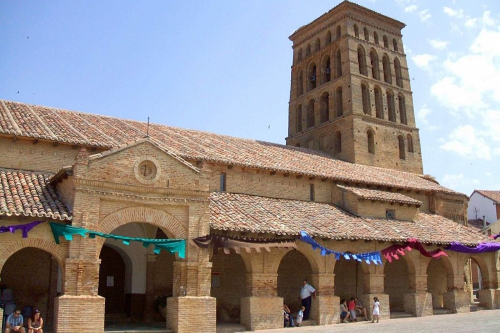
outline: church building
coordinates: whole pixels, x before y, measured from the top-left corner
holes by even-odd
[[[283,302],[295,313],[300,309],[299,293],[305,278],[316,290],[308,325],[331,325],[339,322],[339,300],[356,296],[369,309],[375,296],[380,299],[382,319],[401,313],[412,316],[468,312],[473,304],[489,309],[500,307],[500,273],[498,252],[471,254],[455,252],[447,248],[455,243],[473,247],[489,239],[466,224],[468,196],[442,186],[423,172],[419,131],[416,126],[408,68],[402,37],[403,23],[346,0],[289,36],[293,45],[287,145],[253,140],[29,104],[0,100],[0,284],[6,313],[14,307],[41,309],[49,332],[104,332],[113,322],[158,323],[173,333],[216,332],[217,324],[231,323],[249,330],[283,328]],[[477,276],[471,276],[471,263],[478,266]]]

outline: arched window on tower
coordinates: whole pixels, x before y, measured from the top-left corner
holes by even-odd
[[[309,43],[306,48],[306,57],[311,55],[311,47]]]
[[[359,38],[359,29],[357,25],[355,23],[354,28],[354,34],[356,38]]]
[[[380,80],[379,60],[378,57],[378,56],[375,50],[371,50],[370,53],[370,59],[372,70],[372,77],[375,79]]]
[[[368,152],[372,154],[375,154],[375,147],[374,134],[372,130],[370,128],[367,132],[367,136]]]
[[[301,47],[298,51],[297,60],[298,62],[302,61],[303,55],[303,53],[302,55],[303,51]]]
[[[321,46],[320,44],[320,40],[318,37],[315,42],[315,52],[320,50]]]
[[[309,90],[315,89],[317,85],[317,79],[316,66],[313,62],[309,67],[310,68],[308,74],[308,80],[309,84],[308,89]]]
[[[413,153],[414,151],[412,136],[409,133],[407,136],[407,141],[408,149],[407,149],[409,153]]]
[[[395,102],[394,95],[392,92],[393,91],[387,91],[386,98],[387,96],[387,101],[388,115],[389,121],[396,122]]]
[[[328,121],[329,119],[329,94],[326,92],[322,94],[320,98],[320,122],[323,123]]]
[[[398,95],[398,99],[400,118],[400,122],[403,124],[407,125],[407,118],[405,102],[405,97],[401,94]]]
[[[392,84],[392,79],[391,72],[390,63],[389,59],[387,55],[384,55],[383,60],[383,65],[384,81],[387,83]]]
[[[336,154],[341,153],[342,149],[342,142],[341,133],[340,131],[336,131],[334,135],[334,154]]]
[[[331,31],[328,31],[325,38],[325,45],[327,45],[331,43],[332,39]]]
[[[312,99],[310,100],[309,101],[307,107],[307,128],[310,128],[315,126],[314,104],[314,100]]]
[[[296,112],[296,129],[297,133],[303,132],[302,131],[302,118],[303,120],[302,111],[302,106],[300,103],[297,107]]]
[[[335,54],[336,54],[335,59],[335,77],[338,78],[342,76],[342,64],[341,53],[340,48],[338,48]]]
[[[340,39],[341,37],[341,27],[339,24],[336,29],[336,40]]]
[[[398,52],[398,43],[396,39],[393,39],[393,48],[395,52]]]
[[[399,158],[401,159],[405,159],[405,141],[402,135],[400,135],[398,136],[399,152]]]
[[[370,98],[369,90],[366,84],[362,82],[361,87],[362,95],[362,99],[363,111],[365,115],[371,115]]]
[[[382,93],[379,87],[375,87],[374,89],[375,101],[376,117],[382,119],[384,119],[383,107],[382,94]]]
[[[379,38],[377,32],[374,32],[374,43],[378,45],[379,45]]]
[[[338,87],[335,92],[335,109],[336,117],[344,116],[343,115],[343,104],[342,87]]]
[[[389,48],[388,39],[386,35],[384,35],[383,38],[383,43],[385,48]]]
[[[303,73],[304,72],[300,71],[298,77],[298,96],[300,96],[304,93],[303,84],[304,84],[303,77]]]
[[[368,75],[367,73],[366,54],[364,48],[360,45],[358,48],[357,52],[358,54],[358,63],[359,73],[366,76]]]
[[[396,80],[396,85],[402,88],[403,88],[403,82],[401,66],[399,61],[398,58],[395,58],[394,60],[394,64]]]
[[[363,29],[364,33],[364,39],[367,41],[369,41],[369,32],[367,28],[366,27]]]
[[[325,56],[323,59],[322,66],[323,79],[322,80],[323,83],[329,82],[331,79],[331,69],[330,58],[329,56]]]

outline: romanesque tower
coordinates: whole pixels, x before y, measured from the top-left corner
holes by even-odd
[[[291,90],[289,108],[289,123],[287,145],[305,147],[323,152],[349,162],[422,174],[423,170],[418,129],[416,128],[409,74],[403,47],[401,31],[405,24],[350,2],[345,1],[307,25],[300,28],[290,36],[294,51],[291,79]]]

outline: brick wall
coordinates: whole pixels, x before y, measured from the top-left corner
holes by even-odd
[[[410,292],[409,273],[407,266],[403,258],[399,260],[396,260],[391,263],[386,265],[384,271],[385,275],[384,282],[384,292],[389,295],[390,307],[390,311],[404,311],[404,295]]]
[[[6,168],[52,172],[56,172],[64,166],[72,165],[75,161],[76,156],[79,151],[79,147],[62,144],[53,145],[53,143],[41,142],[37,142],[34,140],[20,139],[16,141],[6,138],[0,138],[0,166]],[[97,153],[98,151],[93,152]]]
[[[246,268],[243,261],[239,255],[234,253],[225,254],[221,251],[216,255],[212,256],[213,267],[212,268],[212,280],[218,284],[212,284],[211,291],[211,296],[216,298],[217,302],[217,316],[218,320],[226,322],[239,322],[240,318],[241,303],[241,299],[246,296]]]
[[[429,264],[427,271],[428,276],[427,279],[427,288],[428,292],[432,294],[432,303],[434,308],[444,307],[444,295],[447,291],[447,274],[445,268],[440,260],[432,260]]]

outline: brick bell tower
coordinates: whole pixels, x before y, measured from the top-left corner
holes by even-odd
[[[303,147],[323,152],[348,162],[422,174],[423,170],[419,134],[415,121],[411,89],[406,57],[404,53],[401,32],[405,24],[348,1],[345,1],[307,25],[300,28],[289,37],[293,44],[293,59],[289,108],[289,123],[287,145]]]

